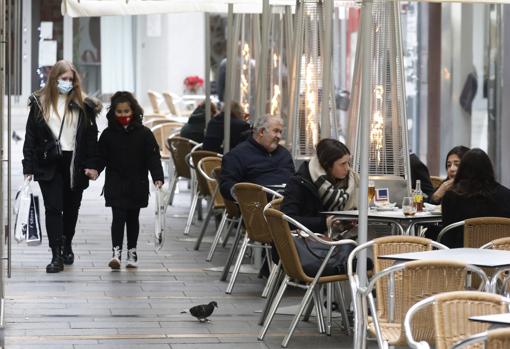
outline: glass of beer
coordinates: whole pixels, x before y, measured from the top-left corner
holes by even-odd
[[[371,181],[371,179],[368,183],[368,205],[370,208],[371,202],[372,204],[375,196],[375,185],[374,181]]]
[[[407,216],[414,216],[416,213],[416,208],[414,204],[413,199],[412,197],[404,197],[402,203],[402,210],[404,215]]]

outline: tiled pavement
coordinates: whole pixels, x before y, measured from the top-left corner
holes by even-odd
[[[219,281],[219,273],[205,270],[214,266],[221,266],[228,252],[220,247],[211,264],[204,261],[210,244],[204,240],[200,251],[194,251],[192,242],[183,240],[184,218],[175,218],[171,215],[186,215],[189,207],[189,194],[184,183],[172,206],[167,213],[166,242],[162,250],[156,253],[153,247],[152,236],[154,226],[152,204],[141,212],[141,230],[139,245],[139,270],[129,271],[123,267],[120,272],[113,272],[106,266],[111,254],[109,227],[111,214],[100,195],[103,180],[98,180],[85,192],[74,242],[76,258],[75,264],[59,274],[46,274],[44,269],[50,258],[46,236],[42,245],[34,247],[13,243],[12,278],[5,280],[6,308],[5,315],[6,325],[0,337],[2,347],[10,349],[60,349],[105,348],[189,349],[196,348],[217,349],[230,348],[255,349],[278,348],[291,320],[291,316],[277,315],[264,341],[257,341],[256,337],[260,328],[257,324],[259,314],[255,312],[263,307],[264,300],[259,297],[265,282],[252,274],[241,274],[231,295],[224,294],[227,283]],[[317,334],[315,319],[308,323],[300,322],[289,348],[352,348],[352,338],[343,335],[337,322],[331,337]],[[194,305],[208,302],[215,299],[219,305],[209,323],[200,323],[183,311]],[[22,180],[20,163],[22,141],[13,147],[13,188],[18,187]],[[14,113],[13,127],[20,135],[24,136],[25,109],[17,108]],[[294,291],[285,303],[297,303],[300,293]],[[189,236],[198,235],[199,225],[194,225]],[[209,234],[213,233],[215,224],[210,224]]]

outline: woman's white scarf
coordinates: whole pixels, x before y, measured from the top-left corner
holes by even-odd
[[[324,207],[329,211],[337,211],[353,209],[356,205],[357,201],[357,193],[358,179],[357,175],[351,169],[347,178],[336,185],[330,182],[325,171],[320,164],[317,157],[313,156],[309,163],[309,170],[311,178],[314,184],[318,188],[319,195]]]

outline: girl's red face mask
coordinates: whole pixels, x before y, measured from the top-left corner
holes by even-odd
[[[132,119],[132,116],[130,115],[128,116],[117,116],[117,120],[122,126],[126,126],[129,125]]]

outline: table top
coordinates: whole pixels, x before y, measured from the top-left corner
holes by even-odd
[[[403,261],[422,260],[440,260],[457,261],[481,267],[487,267],[498,268],[510,266],[510,251],[488,249],[466,248],[457,248],[453,249],[448,249],[417,252],[413,252],[380,256],[377,258]]]
[[[499,314],[493,314],[489,315],[473,316],[469,317],[469,320],[487,323],[496,324],[510,325],[510,313],[503,313]]]
[[[418,212],[413,216],[405,216],[401,209],[382,211],[372,210],[368,210],[368,218],[383,218],[403,220],[410,220],[408,221],[427,219],[427,220],[432,218],[441,221],[442,217],[440,213],[432,212],[430,211]],[[334,215],[356,218],[359,214],[359,210],[348,210],[344,211],[330,211],[322,212],[323,214]]]

